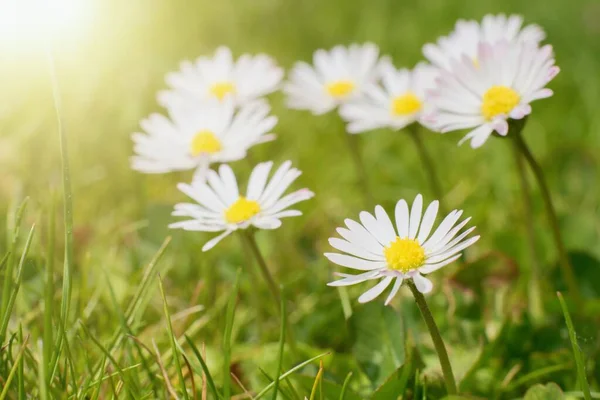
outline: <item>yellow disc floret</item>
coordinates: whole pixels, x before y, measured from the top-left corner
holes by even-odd
[[[217,82],[213,84],[210,88],[210,93],[218,99],[222,101],[224,97],[229,94],[234,94],[236,91],[235,85],[231,82],[227,81]]]
[[[253,200],[249,200],[242,196],[240,196],[225,212],[225,220],[229,223],[235,224],[243,222],[249,219],[261,211],[259,203]]]
[[[396,97],[392,100],[392,114],[396,116],[404,116],[411,115],[421,110],[422,106],[422,102],[420,100],[413,92],[408,92],[400,96]]]
[[[395,241],[391,242],[388,246],[384,248],[384,254],[388,267],[388,268],[405,273],[420,267],[424,264],[425,258],[425,252],[423,248],[416,240],[397,237]]]
[[[348,96],[355,88],[355,84],[351,81],[347,80],[339,80],[326,84],[325,88],[329,95],[335,98],[340,98]]]
[[[493,86],[488,90],[486,91],[483,97],[483,102],[481,106],[481,111],[486,120],[491,120],[498,115],[503,114],[508,114],[515,106],[519,104],[520,98],[519,94],[514,89],[504,86]]]
[[[210,154],[215,153],[221,150],[222,146],[220,141],[212,131],[208,130],[201,130],[193,137],[190,145],[191,149],[191,154],[194,156],[198,156],[202,154]]]

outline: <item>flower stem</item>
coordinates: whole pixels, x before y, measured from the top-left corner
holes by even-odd
[[[539,258],[536,243],[536,239],[534,222],[532,217],[533,213],[533,209],[531,201],[531,192],[524,163],[523,157],[515,141],[513,141],[513,145],[514,155],[520,182],[523,206],[522,214],[526,231],[526,238],[531,258],[531,266],[530,275],[528,280],[529,284],[528,288],[530,295],[528,296],[530,309],[533,315],[539,319],[543,318],[544,313],[540,287],[541,275],[540,271]]]
[[[569,291],[574,300],[581,305],[581,300],[576,281],[571,264],[566,251],[560,230],[558,220],[551,196],[542,169],[535,159],[529,148],[523,138],[520,129],[512,135],[518,148],[530,166],[533,172],[541,191],[542,196],[546,209],[548,218],[553,236],[554,242],[559,254],[559,259],[562,273]]]
[[[280,305],[282,300],[281,292],[267,266],[264,258],[259,249],[253,232],[248,231],[242,232],[242,236],[248,245],[258,264],[261,272],[277,304]],[[286,324],[285,328],[287,332],[286,337],[292,353],[297,354],[297,348],[294,337],[286,318],[282,318],[282,323]],[[277,307],[278,311],[281,308]]]
[[[409,135],[413,140],[422,163],[425,170],[430,187],[434,195],[440,203],[440,209],[443,214],[447,214],[447,211],[443,204],[443,192],[441,184],[435,168],[434,162],[425,145],[422,139],[421,134],[419,131],[419,125],[416,123],[412,123],[408,128]]]
[[[448,395],[453,395],[457,394],[457,388],[446,348],[440,333],[425,299],[422,293],[419,291],[410,279],[407,283],[412,293],[429,330],[435,348],[440,362]]]
[[[344,130],[342,133],[345,136],[348,147],[356,170],[358,183],[361,188],[361,191],[364,197],[364,201],[370,206],[373,202],[373,198],[370,191],[369,186],[368,178],[360,150],[358,144],[358,139],[355,134],[346,133]]]

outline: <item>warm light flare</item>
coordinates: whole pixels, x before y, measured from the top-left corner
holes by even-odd
[[[80,36],[82,29],[89,25],[91,14],[91,0],[2,0],[0,4],[0,44],[21,49],[30,47],[45,40],[58,40],[62,41],[71,38]]]

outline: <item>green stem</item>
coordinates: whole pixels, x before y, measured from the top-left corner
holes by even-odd
[[[581,298],[571,264],[566,251],[560,230],[558,220],[549,189],[544,177],[542,169],[535,159],[529,148],[525,142],[519,129],[513,136],[516,145],[526,159],[532,170],[539,186],[546,209],[548,218],[556,247],[558,251],[560,264],[563,276],[567,285],[569,291],[574,300],[581,305]]]
[[[264,258],[259,249],[253,232],[247,231],[241,233],[256,260],[260,270],[277,304],[281,304],[281,292],[267,266]],[[287,332],[286,336],[291,349],[294,354],[297,354],[297,348],[294,337],[287,321],[287,318],[281,320],[286,325],[285,328]]]
[[[341,132],[345,137],[349,151],[356,169],[358,184],[361,188],[361,192],[364,197],[364,201],[369,205],[373,203],[373,198],[369,188],[369,184],[368,177],[361,153],[358,144],[358,139],[355,134],[350,134],[343,131]]]
[[[532,314],[540,319],[543,318],[544,310],[540,287],[541,275],[540,271],[539,258],[536,243],[535,227],[533,219],[533,209],[531,201],[531,191],[526,172],[523,157],[515,141],[513,141],[514,155],[520,182],[523,206],[522,214],[526,231],[526,238],[531,258],[531,266],[530,275],[528,281],[530,284],[531,293],[528,297]]]
[[[412,293],[429,330],[430,334],[440,362],[448,395],[453,395],[457,394],[457,388],[451,365],[449,360],[447,351],[440,333],[425,299],[422,293],[419,291],[410,279],[407,283]]]
[[[416,123],[412,123],[408,128],[409,136],[413,139],[423,166],[425,170],[430,187],[434,195],[440,203],[440,210],[443,214],[447,214],[447,210],[443,205],[443,193],[442,186],[436,171],[435,164],[422,139],[421,134],[419,131],[419,125]]]

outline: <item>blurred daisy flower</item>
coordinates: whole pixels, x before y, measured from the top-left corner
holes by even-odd
[[[313,56],[314,67],[304,62],[297,62],[290,73],[289,81],[283,85],[283,90],[287,97],[287,104],[288,108],[309,110],[316,115],[324,114],[339,105],[355,98],[361,94],[369,84],[374,83],[379,77],[379,69],[380,63],[378,47],[370,42],[362,45],[353,44],[348,47],[337,45],[329,51],[318,49]]]
[[[208,251],[226,236],[239,229],[246,229],[252,226],[261,229],[278,229],[281,225],[281,218],[303,215],[299,210],[287,210],[290,206],[313,197],[314,193],[307,189],[301,189],[287,195],[283,196],[288,187],[302,174],[299,170],[291,167],[291,161],[286,161],[277,170],[270,179],[268,179],[273,163],[269,162],[260,163],[253,170],[250,176],[245,196],[240,194],[236,178],[231,168],[227,165],[220,165],[218,173],[209,169],[206,182],[195,181],[191,185],[180,183],[177,188],[199,204],[181,203],[176,205],[172,215],[180,217],[187,217],[191,219],[170,224],[169,228],[179,228],[190,231],[223,232],[208,242],[203,246],[202,251]]]
[[[461,60],[463,55],[467,56],[476,66],[480,61],[478,57],[478,46],[480,42],[494,44],[503,41],[511,43],[522,43],[526,42],[538,44],[545,38],[545,33],[539,25],[531,24],[522,28],[523,18],[518,15],[511,15],[507,17],[503,14],[497,15],[486,15],[480,24],[476,21],[458,20],[453,31],[447,36],[440,37],[436,44],[429,43],[423,46],[423,54],[431,63],[440,68],[446,69],[451,68],[453,61]]]
[[[399,130],[416,121],[423,122],[421,118],[425,107],[426,92],[435,87],[435,78],[437,74],[437,69],[425,63],[419,63],[413,70],[403,69],[396,70],[392,63],[386,60],[381,66],[381,85],[369,85],[362,96],[348,102],[340,107],[340,115],[348,122],[347,131],[351,133],[359,133],[380,128],[390,128]]]
[[[480,147],[494,131],[503,136],[507,135],[509,130],[508,119],[521,119],[530,114],[532,101],[552,96],[552,90],[545,88],[546,84],[558,74],[559,68],[555,63],[552,47],[548,45],[539,48],[535,43],[523,43],[511,44],[507,42],[501,42],[494,45],[483,43],[479,45],[477,56],[480,64],[476,66],[466,56],[454,64],[450,70],[441,72],[435,89],[427,99],[433,110],[427,118],[435,128],[443,133],[459,129],[475,128],[464,137],[460,143],[470,139],[472,148]]]
[[[245,53],[234,62],[230,48],[225,47],[219,47],[212,58],[206,57],[199,57],[195,63],[188,61],[182,62],[180,70],[166,75],[166,82],[173,90],[159,92],[158,98],[160,104],[168,108],[179,105],[183,102],[194,100],[206,101],[215,99],[221,101],[227,97],[231,97],[235,105],[240,106],[275,91],[283,77],[284,72],[271,57],[264,54],[251,55]]]
[[[277,117],[269,115],[270,107],[265,100],[257,100],[236,110],[232,99],[221,102],[213,101],[206,104],[190,103],[169,109],[169,117],[154,113],[140,123],[144,133],[134,133],[132,137],[135,155],[131,159],[132,168],[145,173],[164,173],[174,171],[196,169],[195,179],[202,179],[211,164],[229,162],[245,158],[248,149],[256,144],[272,140],[275,136],[269,133],[277,122]]]
[[[375,299],[393,282],[393,286],[385,302],[386,306],[393,299],[405,279],[412,279],[419,292],[426,293],[432,291],[432,282],[424,276],[439,269],[460,258],[460,252],[476,242],[480,236],[467,237],[476,227],[470,228],[459,234],[469,221],[470,217],[457,224],[463,212],[456,209],[447,215],[432,235],[431,233],[438,211],[439,201],[433,201],[422,216],[423,198],[419,193],[416,197],[410,210],[406,201],[402,199],[397,202],[395,209],[396,230],[385,210],[379,204],[375,209],[375,215],[362,211],[359,216],[360,223],[350,219],[345,220],[346,228],[338,228],[337,231],[343,239],[330,237],[329,242],[335,249],[347,254],[331,253],[324,254],[332,262],[341,266],[365,272],[356,275],[337,273],[342,279],[329,283],[328,286],[347,286],[370,280],[380,280],[377,284],[360,296],[358,300],[362,303]]]

